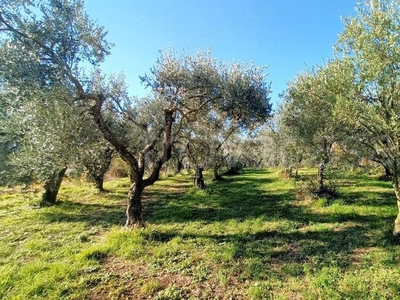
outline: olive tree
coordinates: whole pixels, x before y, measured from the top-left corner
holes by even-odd
[[[64,93],[60,90],[51,92],[31,94],[29,100],[24,100],[16,107],[9,106],[6,124],[2,122],[2,130],[7,137],[8,144],[13,145],[13,150],[5,159],[6,166],[4,170],[3,180],[9,184],[16,183],[23,183],[28,184],[35,181],[44,181],[44,190],[40,204],[47,204],[55,203],[62,180],[68,166],[77,167],[82,161],[84,153],[91,149],[99,147],[100,136],[94,132],[94,128],[89,119],[83,115],[79,114],[80,110],[66,99],[60,101],[59,96]],[[85,160],[93,159],[89,157]]]
[[[212,58],[210,50],[200,51],[194,56],[186,55],[176,58],[173,52],[162,53],[157,65],[151,71],[151,75],[142,77],[142,81],[161,97],[171,98],[175,101],[178,114],[184,120],[182,133],[177,137],[186,139],[187,150],[188,156],[197,167],[213,167],[215,179],[221,179],[218,171],[222,165],[227,152],[224,148],[228,139],[233,135],[245,129],[247,130],[265,122],[269,118],[271,111],[271,106],[269,102],[270,85],[266,81],[265,67],[256,67],[251,64],[225,63]]]
[[[356,17],[348,18],[344,20],[345,27],[343,32],[340,36],[336,48],[337,54],[340,58],[344,69],[351,69],[353,79],[347,86],[351,92],[346,95],[344,114],[356,129],[361,130],[365,136],[362,140],[364,145],[368,145],[392,174],[394,191],[396,196],[399,213],[395,221],[393,234],[400,235],[400,124],[399,120],[400,110],[400,0],[371,0],[358,4]]]
[[[95,66],[103,60],[109,53],[111,45],[105,40],[106,33],[103,28],[91,21],[85,12],[82,1],[77,0],[18,1],[0,0],[0,21],[1,43],[5,53],[2,76],[11,84],[23,90],[28,85],[33,89],[45,89],[59,83],[73,93],[76,103],[86,107],[102,135],[115,149],[128,165],[131,171],[131,185],[128,192],[127,217],[126,225],[143,224],[142,203],[142,194],[144,189],[158,180],[161,168],[171,157],[173,146],[186,122],[191,122],[198,116],[211,110],[218,110],[227,113],[227,117],[237,121],[242,125],[266,118],[270,111],[269,95],[269,86],[265,81],[264,69],[246,64],[232,64],[228,66],[213,59],[209,51],[201,52],[194,56],[184,55],[177,59],[172,53],[162,54],[149,75],[142,78],[143,82],[153,90],[158,112],[155,117],[149,117],[133,99],[127,95],[126,86],[120,77],[103,78],[99,75],[97,79],[90,83],[79,68],[89,63]],[[141,137],[140,141],[133,147],[128,137],[130,128],[135,128]],[[119,121],[115,124],[108,122],[110,115]]]
[[[197,171],[200,168],[213,170],[214,180],[222,180],[223,178],[220,173],[220,169],[226,164],[226,159],[230,154],[229,140],[240,131],[240,126],[235,122],[225,117],[220,113],[218,115],[213,109],[208,115],[199,116],[195,122],[190,123],[190,128],[183,137],[186,142],[186,151],[189,161],[196,166]]]
[[[87,173],[87,178],[94,183],[97,190],[101,192],[105,192],[104,185],[104,177],[110,166],[112,161],[113,155],[115,151],[109,144],[105,142],[98,143],[93,147],[86,149],[80,153],[82,163]]]
[[[339,142],[342,138],[344,133],[344,129],[346,124],[340,115],[340,107],[338,98],[345,90],[344,86],[340,84],[345,78],[338,76],[341,73],[340,66],[336,61],[332,61],[321,67],[317,66],[310,71],[299,74],[294,81],[290,82],[288,89],[284,97],[284,102],[280,112],[283,126],[292,133],[293,141],[294,145],[301,145],[303,149],[313,156],[318,164],[318,184],[317,193],[325,193],[324,178],[325,170],[331,159],[331,150],[335,142]]]

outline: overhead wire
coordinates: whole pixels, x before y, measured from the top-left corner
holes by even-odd
[[[188,0],[184,2],[183,2],[159,12],[155,14],[145,18],[138,21],[136,21],[121,28],[113,31],[110,33],[115,33],[123,30],[130,27],[158,16],[162,14],[172,10],[181,6],[187,3],[192,1],[193,0]]]
[[[290,4],[278,9],[264,13],[259,15],[245,20],[228,26],[222,28],[208,33],[191,39],[171,46],[175,47],[187,44],[200,39],[222,32],[242,25],[264,17],[273,15],[289,9],[309,1],[310,0],[301,0]],[[149,19],[187,3],[192,0],[187,1],[182,3],[149,17],[139,21],[131,24],[123,28],[118,30],[119,31],[124,29],[128,27]],[[135,62],[158,53],[158,52],[154,52],[135,58],[137,59],[130,60],[130,62]],[[109,70],[118,66],[126,64],[127,60],[123,62],[115,65],[108,68]]]
[[[275,11],[265,13],[252,18],[248,19],[245,20],[223,28],[203,35],[184,42],[178,44],[175,46],[180,46],[212,35],[228,30],[253,21],[269,15],[273,15],[282,11],[284,11],[298,5],[308,1],[310,0],[301,0],[281,8],[282,9],[273,10]]]

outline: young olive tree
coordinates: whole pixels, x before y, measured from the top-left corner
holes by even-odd
[[[344,114],[356,129],[364,133],[361,144],[369,147],[392,174],[393,185],[399,212],[395,222],[393,231],[395,235],[400,235],[400,124],[399,120],[400,110],[400,0],[370,0],[359,4],[357,8],[358,16],[346,19],[344,31],[340,36],[336,47],[337,55],[341,58],[343,67],[351,70],[353,78],[346,86],[353,92],[346,95]]]
[[[326,168],[331,159],[331,151],[334,143],[340,141],[343,135],[345,124],[339,115],[338,97],[344,90],[336,74],[340,67],[336,61],[332,61],[323,67],[316,67],[313,71],[308,71],[298,75],[294,81],[289,83],[289,86],[285,96],[283,105],[280,113],[283,126],[291,131],[294,141],[294,145],[302,145],[315,158],[318,163],[318,184],[317,193],[324,193],[326,189],[324,185],[324,176]]]

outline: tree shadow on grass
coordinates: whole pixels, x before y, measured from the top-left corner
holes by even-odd
[[[208,222],[221,221],[231,219],[235,219],[242,220],[262,216],[274,216],[287,214],[286,208],[288,204],[287,200],[291,198],[291,193],[284,193],[268,194],[264,191],[258,189],[259,185],[249,185],[247,180],[242,182],[217,183],[210,185],[209,189],[205,191],[194,191],[190,193],[171,196],[172,202],[159,196],[163,201],[152,202],[147,219],[151,222],[159,224],[173,222],[201,221]]]
[[[284,266],[289,265],[293,267],[295,276],[304,275],[304,266],[308,265],[317,269],[334,266],[341,268],[346,268],[363,263],[363,257],[357,257],[358,250],[376,246],[389,249],[395,245],[400,245],[400,240],[395,238],[387,231],[379,237],[371,237],[371,232],[375,231],[378,224],[392,222],[386,217],[383,221],[379,216],[360,218],[358,223],[350,223],[345,226],[335,228],[312,226],[306,225],[298,230],[262,229],[258,231],[231,233],[209,233],[202,231],[195,233],[188,233],[173,229],[169,230],[160,229],[149,232],[144,237],[156,246],[157,243],[164,244],[178,237],[184,243],[206,244],[208,249],[218,249],[219,254],[228,249],[231,257],[223,258],[220,263],[236,263],[244,265],[238,272],[245,277],[247,267],[253,263],[259,264],[261,270],[271,270],[280,276],[286,276]],[[300,219],[321,219],[321,216],[305,214]],[[387,259],[387,263],[394,266],[400,262],[398,257],[391,260]],[[250,279],[268,279],[268,274],[255,274],[251,272],[251,276],[262,276],[258,278]],[[346,216],[340,215],[336,220],[344,220]],[[274,263],[277,267],[271,267]]]
[[[116,225],[123,225],[125,220],[125,214],[124,207],[116,203],[114,204],[99,204],[64,201],[60,201],[54,206],[41,210],[41,217],[45,218],[48,223],[56,223],[66,222],[70,223],[77,222],[82,222],[87,224],[87,226],[100,226],[106,228]]]
[[[345,202],[345,204],[355,206],[383,207],[387,206],[390,207],[395,207],[396,203],[396,199],[394,193],[394,192],[385,191],[377,192],[368,191],[368,192],[361,191],[359,192],[346,192],[342,197]]]
[[[223,235],[205,236],[200,234],[192,236],[178,235],[184,238],[206,238],[221,242],[227,242],[236,243],[238,249],[248,249],[244,252],[253,252],[249,250],[261,243],[269,247],[277,247],[269,244],[271,239],[282,245],[295,245],[297,255],[303,256],[316,254],[321,256],[327,251],[334,255],[348,255],[354,248],[381,245],[398,245],[399,240],[391,236],[391,230],[395,216],[386,214],[378,215],[374,213],[368,214],[349,208],[348,201],[354,205],[380,207],[392,205],[395,212],[395,202],[392,202],[393,196],[386,198],[390,194],[377,192],[371,201],[366,201],[360,198],[364,192],[347,193],[346,208],[317,213],[308,206],[296,205],[294,199],[294,190],[274,186],[269,190],[264,188],[275,181],[270,178],[264,178],[264,184],[257,184],[257,178],[250,177],[245,175],[234,176],[233,181],[226,182],[219,182],[211,184],[208,191],[200,191],[192,190],[185,194],[174,195],[171,201],[167,200],[153,203],[147,218],[150,223],[156,224],[185,223],[195,221],[207,224],[219,221],[235,220],[239,222],[260,217],[266,221],[270,220],[289,221],[297,227],[287,232],[273,231],[241,235],[237,234],[230,236]],[[159,236],[161,241],[167,241],[170,237],[162,235],[169,234],[173,239],[174,233],[159,232]],[[312,225],[325,225],[329,228],[338,227],[335,229],[312,230]],[[283,254],[290,253],[291,249],[283,250]],[[378,195],[384,198],[379,200]],[[264,251],[260,248],[256,251]]]

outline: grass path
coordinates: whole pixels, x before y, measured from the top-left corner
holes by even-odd
[[[281,179],[277,170],[263,170],[249,169],[239,176],[229,177],[223,182],[207,182],[206,190],[198,190],[191,185],[191,178],[183,175],[163,179],[146,191],[144,198],[147,228],[129,230],[123,229],[127,179],[106,182],[109,193],[99,194],[84,182],[69,181],[63,182],[59,205],[38,209],[34,206],[39,190],[26,191],[7,189],[0,189],[0,299],[245,299],[400,299],[400,243],[390,233],[396,213],[396,203],[389,183],[378,181],[366,176],[345,177],[339,181],[341,197],[333,201],[296,199],[294,181]]]

